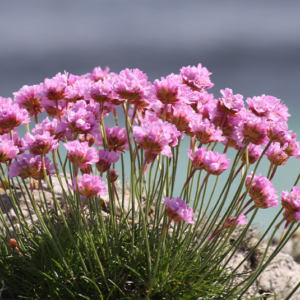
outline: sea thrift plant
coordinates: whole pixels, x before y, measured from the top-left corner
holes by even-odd
[[[271,95],[254,96],[244,101],[244,95],[234,93],[229,87],[220,87],[220,93],[213,94],[208,91],[214,85],[211,78],[212,73],[201,64],[194,66],[184,66],[178,71],[150,82],[143,70],[126,68],[118,73],[98,67],[83,75],[60,73],[32,86],[25,85],[13,94],[15,99],[0,97],[0,283],[0,299],[57,299],[222,299],[231,300],[263,297],[249,287],[259,285],[257,279],[300,226],[300,198],[299,175],[281,195],[281,212],[275,213],[278,199],[274,178],[280,178],[282,165],[300,157],[300,142],[288,127],[288,107],[279,99]],[[247,246],[259,209],[274,217],[272,224]],[[255,255],[257,262],[256,267],[241,271],[240,265],[247,264]],[[247,252],[237,267],[234,263],[237,251]],[[283,228],[278,246],[270,247],[273,237],[279,233]],[[264,168],[261,163],[263,156],[269,167]],[[290,293],[289,298],[296,290],[299,284]]]

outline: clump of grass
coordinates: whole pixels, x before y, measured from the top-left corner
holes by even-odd
[[[278,204],[276,192],[271,181],[280,165],[285,164],[290,156],[300,156],[296,139],[283,123],[289,115],[279,99],[270,96],[254,97],[246,110],[241,94],[234,95],[231,89],[221,90],[222,97],[216,100],[204,90],[212,87],[207,69],[199,66],[182,68],[179,76],[173,74],[149,84],[145,74],[138,70],[124,70],[118,75],[96,68],[94,73],[79,77],[58,74],[40,86],[24,87],[15,96],[15,100],[0,98],[0,185],[3,190],[0,194],[0,264],[1,296],[5,299],[208,299],[240,299],[298,228],[297,223],[300,217],[300,188],[296,188],[300,175],[296,179],[291,192],[282,192],[282,208],[268,227],[251,247],[245,248],[248,253],[240,264],[233,269],[227,265],[241,247],[259,209],[270,209]],[[185,170],[179,169],[181,138],[184,134],[189,139],[188,162]],[[268,253],[271,241],[283,221],[285,225],[280,242],[272,253]],[[265,153],[271,162],[266,177],[256,172]],[[259,253],[250,272],[239,273],[239,267]],[[20,142],[15,127],[25,123],[27,133]],[[44,108],[53,119],[38,123],[38,115]],[[236,150],[234,160],[227,159],[226,154],[229,146]],[[226,171],[226,180],[222,188],[217,188],[219,178]],[[116,126],[105,126],[105,117],[108,113]],[[260,246],[270,231],[272,236],[263,250]],[[34,117],[35,127],[30,135],[29,116]],[[236,238],[230,239],[237,225],[241,232]],[[221,153],[214,151],[219,141],[223,143]],[[58,187],[53,184],[52,175],[57,175]],[[266,105],[265,110],[255,111],[259,100],[259,107]],[[60,148],[67,149],[67,156],[61,155]],[[115,183],[120,174],[121,188]],[[18,155],[21,150],[31,152]]]

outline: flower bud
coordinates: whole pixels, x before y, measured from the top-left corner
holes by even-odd
[[[112,170],[109,170],[110,175],[110,179],[111,183],[115,182],[119,176],[114,169],[110,169]]]
[[[12,249],[16,249],[18,245],[16,240],[14,239],[10,239],[9,241],[9,245]]]

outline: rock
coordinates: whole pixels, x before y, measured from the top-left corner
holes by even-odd
[[[254,282],[242,298],[245,299],[249,299],[253,297],[258,297],[266,294],[271,295],[276,294],[277,299],[285,299],[298,283],[300,278],[300,265],[295,262],[292,256],[285,253],[279,252],[267,267]],[[256,231],[253,227],[246,236],[238,250],[228,264],[228,271],[231,272],[240,264],[258,241]],[[250,258],[243,263],[238,269],[238,273],[243,273],[256,270],[260,263],[265,249],[267,245],[267,241],[263,241],[250,257]],[[300,291],[298,289],[290,299],[295,300],[300,299]],[[265,260],[273,253],[276,247],[270,246]],[[233,283],[237,284],[243,280],[242,276]],[[235,232],[235,236],[233,233],[233,240],[239,235]]]

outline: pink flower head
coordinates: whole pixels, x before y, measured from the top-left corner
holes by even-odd
[[[245,220],[246,216],[245,215],[241,215],[237,218],[235,217],[229,218],[224,222],[223,229],[229,229],[234,225],[234,226],[245,224],[249,223],[247,222],[249,221]],[[235,225],[233,224],[235,223]]]
[[[119,159],[119,155],[115,152],[113,151],[99,150],[98,155],[99,155],[99,159],[97,163],[96,161],[96,167],[100,173],[106,172],[108,170],[112,163],[114,163],[118,161]]]
[[[90,104],[88,105],[87,106],[86,101],[82,100],[79,100],[74,106],[68,109],[62,119],[62,121],[66,123],[71,131],[76,134],[86,134],[88,133],[95,134],[99,132],[96,118],[94,114],[93,109]],[[98,110],[99,112],[99,108],[98,106]]]
[[[210,78],[209,76],[213,73],[210,73],[204,66],[203,68],[201,64],[198,64],[198,67],[194,66],[182,67],[180,71],[180,73],[182,77],[182,82],[187,85],[193,90],[199,91],[203,89],[207,89],[213,87],[214,84],[210,82]]]
[[[169,122],[170,123],[175,125],[178,131],[183,132],[184,132],[188,135],[190,135],[191,129],[189,125],[189,123],[192,119],[196,117],[197,115],[190,105],[181,102],[177,102],[174,106],[168,105],[167,108],[165,116],[165,120]],[[163,118],[164,106],[161,102],[157,101],[158,103],[151,105],[151,109],[155,111],[156,112],[156,116],[160,118],[161,119]]]
[[[11,99],[10,98],[4,99],[6,98],[1,98],[0,101],[0,128],[3,129],[12,129],[19,126],[19,125],[29,123],[30,121],[29,115],[26,109],[20,108],[18,104],[16,103],[12,103]],[[3,100],[8,100],[6,101]]]
[[[112,90],[112,86],[111,81],[107,80],[101,81],[100,79],[100,81],[90,84],[86,87],[85,95],[85,99],[88,100],[92,99],[97,102],[102,103],[111,103],[116,99],[120,99],[118,95]],[[119,102],[123,101],[123,99]]]
[[[209,239],[210,240],[211,240],[224,230],[228,230],[232,228],[234,225],[234,229],[237,225],[241,225],[249,223],[247,222],[249,221],[245,220],[246,216],[244,215],[240,215],[237,219],[237,217],[228,218],[227,221],[226,219],[223,226],[212,235]]]
[[[67,82],[67,86],[74,85],[77,81],[86,80],[87,80],[86,77],[86,75],[84,75],[80,76],[69,73],[68,75]]]
[[[267,130],[267,134],[270,140],[271,140],[274,142],[278,142],[283,145],[284,144],[289,140],[291,139],[289,138],[292,131],[288,131],[288,124],[285,122],[270,122],[268,127]]]
[[[67,73],[63,74],[59,73],[56,76],[50,79],[48,78],[45,79],[44,84],[43,83],[40,92],[35,93],[35,97],[41,98],[45,97],[49,99],[50,100],[55,101],[64,99],[65,95],[65,90],[67,86]]]
[[[191,89],[181,83],[181,77],[177,75],[172,74],[164,78],[162,77],[160,81],[155,79],[154,83],[156,98],[164,104],[167,103],[173,105],[178,102],[191,103],[191,100],[195,100],[196,98],[194,94],[192,93]]]
[[[204,165],[204,169],[210,174],[215,175],[219,175],[229,168],[231,160],[230,159],[226,159],[226,155],[224,154],[220,154],[217,152],[208,151],[205,156],[203,161]]]
[[[194,92],[197,97],[197,103],[196,107],[194,102],[193,101],[191,105],[193,109],[197,112],[202,115],[203,118],[212,119],[212,114],[215,109],[217,104],[217,100],[214,99],[214,95],[212,94],[207,93],[207,91],[203,90],[200,92]],[[221,126],[221,121],[220,124]]]
[[[36,97],[35,98],[35,94],[39,93],[41,89],[42,85],[41,83],[40,85],[36,85],[30,86],[25,85],[17,92],[13,93],[14,95],[14,101],[18,104],[20,108],[23,108],[27,110],[30,116],[36,116],[44,110],[40,103],[41,99],[42,98]]]
[[[185,221],[191,224],[192,224],[196,223],[191,219],[194,217],[194,213],[192,208],[188,208],[188,205],[181,199],[172,197],[170,200],[168,197],[164,197],[163,200],[166,205],[167,215],[170,219],[171,219],[176,223],[184,220]]]
[[[23,139],[21,140],[22,146],[21,150],[25,151],[28,150],[32,153],[35,154],[40,155],[49,153],[51,150],[56,149],[59,147],[58,140],[54,140],[54,136],[50,136],[50,132],[45,132],[41,135],[38,134],[34,136],[29,133],[26,133]]]
[[[135,107],[142,106],[144,107],[148,105],[148,99],[152,96],[153,92],[153,87],[151,83],[147,81],[147,76],[143,72],[138,69],[129,70],[131,69],[125,69],[120,72],[119,76],[115,78],[113,85],[114,92],[118,94],[120,98],[125,99],[129,99],[131,104],[135,105]]]
[[[73,163],[78,165],[87,164],[93,164],[93,163],[98,161],[97,149],[89,147],[88,142],[85,142],[81,143],[76,140],[74,141],[67,143],[64,144],[64,145],[68,152],[68,159]]]
[[[274,121],[282,121],[286,122],[288,117],[291,115],[287,113],[288,109],[286,106],[280,103],[280,99],[274,98],[276,97],[263,95],[261,96],[256,96],[252,98],[248,98],[246,101],[248,104],[248,109],[252,111],[255,115],[261,117],[265,117],[269,120]]]
[[[78,139],[81,143],[84,142],[88,142],[89,147],[93,146],[96,139],[93,135],[89,134],[80,134],[78,135]]]
[[[225,90],[221,90],[222,98],[219,98],[218,101],[217,107],[226,114],[233,116],[237,115],[244,107],[243,96],[239,94],[233,95],[233,93],[231,89],[227,88]]]
[[[92,169],[91,164],[85,163],[87,164],[80,164],[79,167],[81,173],[84,174],[88,174],[92,173]]]
[[[170,146],[177,146],[177,137],[181,135],[179,131],[177,130],[175,125],[159,120],[152,122],[144,122],[139,126],[133,126],[133,136],[136,140],[140,147],[147,150],[151,150],[153,153],[158,154],[160,153],[169,157],[172,157],[172,154]]]
[[[51,165],[51,161],[48,157],[44,157],[45,161],[45,165],[46,175],[51,175],[55,174],[55,167],[52,163]],[[41,167],[41,168],[36,174],[32,175],[32,178],[36,180],[43,180],[45,179],[43,167]]]
[[[196,170],[203,170],[204,168],[204,157],[206,156],[207,152],[205,148],[200,148],[199,150],[196,146],[194,152],[191,152],[193,151],[189,149],[187,152],[189,157],[192,161],[192,167]]]
[[[105,196],[107,191],[105,184],[102,180],[100,176],[89,174],[83,174],[82,178],[78,180],[78,187],[76,183],[76,178],[73,179],[73,187],[72,185],[68,185],[70,189],[71,189],[75,191],[78,189],[79,194],[88,198],[92,198],[97,196],[95,195],[98,195]]]
[[[31,177],[35,175],[40,171],[42,167],[42,163],[41,156],[30,153],[28,154],[23,154],[19,156],[17,161],[13,161],[9,168],[8,175],[11,178],[19,176],[24,179]],[[49,158],[45,157],[45,160],[49,160]]]
[[[297,134],[295,133],[290,136],[289,135],[288,141],[284,144],[285,150],[284,148],[285,153],[289,156],[293,156],[297,158],[300,158],[300,142],[297,142],[296,140]]]
[[[107,75],[108,77],[109,71],[109,67],[106,67],[103,71],[102,68],[99,66],[94,68],[92,73],[88,74],[87,73],[87,77],[91,80],[95,81],[96,82],[100,80],[103,80]]]
[[[52,137],[53,135],[55,139],[61,139],[65,134],[68,127],[66,123],[61,122],[57,119],[54,119],[51,121],[47,118],[43,120],[41,124],[36,124],[35,128],[33,129],[32,130],[33,134],[37,134],[41,135],[45,132],[49,132]]]
[[[286,209],[286,217],[287,215],[291,215],[294,217],[287,221],[291,222],[293,219],[300,220],[300,188],[293,186],[292,191],[290,192],[286,191],[282,191],[281,196],[281,202],[282,206]]]
[[[8,161],[10,161],[15,158],[19,151],[18,147],[15,146],[13,141],[11,140],[7,140],[3,139],[3,141],[0,136],[0,161],[1,163],[5,163]]]
[[[270,145],[265,154],[267,155],[269,161],[274,165],[285,165],[287,162],[289,158],[288,154],[284,151],[286,149],[287,145],[287,144],[281,148],[280,143],[276,142]]]
[[[264,208],[274,207],[278,205],[278,201],[276,200],[278,197],[276,194],[276,190],[275,190],[273,185],[269,179],[259,174],[258,176],[254,176],[251,186],[249,190],[249,194],[254,201],[255,202],[255,206],[259,208]],[[251,174],[246,177],[246,181],[245,184],[247,188],[250,183],[253,174],[251,171]]]
[[[68,85],[65,90],[65,98],[68,102],[72,102],[76,103],[79,100],[83,100],[84,98],[87,86],[89,84],[89,80],[85,79],[77,79],[72,85]]]
[[[126,129],[116,126],[114,127],[106,126],[105,129],[108,146],[108,150],[110,151],[114,151],[118,153],[122,152],[130,150],[129,149],[129,148]],[[95,143],[96,146],[103,146],[103,140],[101,135],[97,135]]]
[[[0,96],[0,107],[2,107],[4,105],[12,105],[13,103],[11,98],[4,98]]]
[[[244,139],[247,140],[251,137],[251,143],[255,144],[256,145],[266,145],[269,139],[268,140],[267,134],[267,130],[269,123],[265,117],[258,117],[251,113],[248,113],[245,117],[243,121],[240,122],[237,128],[237,134],[238,138],[240,141]]]
[[[190,125],[191,131],[194,133],[197,140],[204,144],[207,144],[212,142],[219,141],[221,142],[225,140],[225,136],[222,136],[223,132],[219,128],[219,127],[215,128],[215,125],[212,123],[207,119],[202,120],[201,116],[199,117],[198,115],[198,117],[191,120]]]
[[[255,145],[251,143],[248,146],[248,156],[249,164],[253,164],[254,163],[258,160],[261,155],[263,150],[260,145]],[[246,153],[244,153],[241,158],[241,160],[245,165],[246,163]]]
[[[65,114],[67,107],[67,101],[63,100],[59,100],[56,102],[51,101],[46,98],[42,98],[42,99],[40,102],[41,107],[46,111],[49,116],[54,118],[54,117],[58,116],[61,117]]]

